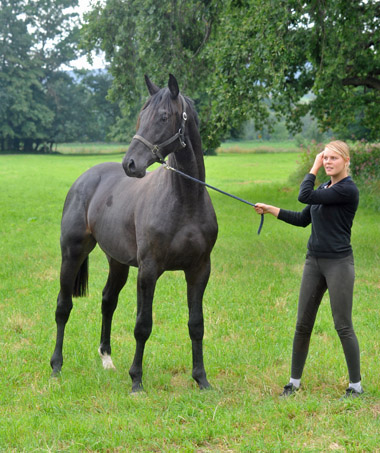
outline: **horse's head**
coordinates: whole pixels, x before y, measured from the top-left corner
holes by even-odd
[[[169,78],[168,87],[161,89],[151,82],[146,75],[145,79],[148,89],[151,96],[142,109],[139,116],[136,135],[134,136],[122,163],[124,170],[128,176],[142,178],[146,173],[146,169],[152,164],[156,162],[163,162],[166,156],[171,153],[186,146],[185,141],[185,129],[187,117],[185,109],[186,103],[183,97],[179,93],[179,89],[177,81],[174,76],[170,74]]]

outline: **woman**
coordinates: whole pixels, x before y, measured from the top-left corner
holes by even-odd
[[[298,200],[307,205],[301,212],[290,211],[257,202],[255,209],[258,214],[270,213],[279,219],[292,225],[305,227],[311,223],[312,227],[299,296],[297,320],[293,344],[291,372],[291,377],[281,395],[288,396],[295,393],[300,387],[302,374],[309,347],[310,338],[318,309],[324,293],[328,290],[334,323],[342,345],[348,369],[350,382],[344,397],[356,397],[364,392],[361,385],[359,344],[352,323],[352,310],[353,290],[355,273],[353,255],[350,241],[352,224],[359,201],[359,191],[349,175],[349,166],[350,158],[348,145],[341,141],[331,141],[319,155],[317,155],[310,171],[301,183]],[[331,180],[314,190],[316,176],[322,165]]]

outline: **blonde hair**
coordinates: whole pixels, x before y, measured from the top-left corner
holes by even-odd
[[[348,145],[344,142],[339,140],[335,140],[325,145],[325,148],[329,149],[331,151],[335,152],[341,156],[345,161],[349,161],[347,163],[347,171],[349,174],[349,165],[350,153]]]

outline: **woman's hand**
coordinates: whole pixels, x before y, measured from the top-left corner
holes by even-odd
[[[256,203],[254,207],[255,210],[257,214],[265,214],[269,213],[275,216],[277,218],[280,210],[280,208],[262,203]]]
[[[310,173],[315,175],[316,176],[319,170],[323,165],[324,152],[323,151],[317,155],[310,171]]]

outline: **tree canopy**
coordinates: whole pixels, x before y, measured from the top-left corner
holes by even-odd
[[[127,134],[132,135],[132,128],[137,116],[137,110],[147,95],[143,74],[151,74],[158,84],[166,84],[169,72],[180,76],[181,90],[192,96],[196,103],[198,111],[202,112],[202,121],[201,128],[203,137],[205,137],[208,111],[212,109],[207,93],[210,76],[208,56],[205,50],[216,14],[216,7],[211,0],[181,1],[163,0],[159,2],[155,0],[108,0],[104,7],[99,3],[87,17],[87,22],[82,30],[82,46],[88,50],[99,48],[103,50],[110,65],[110,71],[115,80],[110,94],[113,99],[122,99],[122,108],[124,116],[115,130],[115,134],[125,138]]]
[[[224,97],[227,91],[238,107],[240,101],[247,105],[248,113],[255,115],[256,98],[262,95],[271,99],[271,108],[286,118],[290,128],[297,129],[300,124],[300,119],[308,111],[318,120],[322,129],[332,129],[347,134],[355,123],[357,133],[373,139],[379,138],[380,114],[380,57],[379,53],[380,37],[380,3],[376,1],[354,1],[335,0],[328,2],[317,0],[307,2],[295,0],[261,2],[257,0],[251,0],[246,2],[230,1],[227,6],[227,14],[223,15],[222,26],[217,29],[213,53],[219,56],[215,67],[216,93]],[[311,92],[314,96],[310,102],[304,103],[304,96]],[[242,87],[247,87],[246,92],[238,99]],[[258,118],[266,118],[259,111]],[[225,83],[221,91],[221,81]],[[228,41],[222,37],[228,35]]]
[[[117,106],[106,101],[107,92],[113,82],[108,72],[72,74],[61,69],[63,64],[67,64],[78,57],[79,25],[78,15],[71,9],[78,4],[78,0],[1,0],[0,23],[0,150],[13,150],[34,151],[58,141],[89,140],[104,140],[119,113]]]
[[[79,140],[104,140],[105,136],[121,141],[131,139],[138,110],[147,96],[143,75],[147,74],[160,86],[166,85],[169,73],[175,74],[180,83],[181,90],[194,99],[201,121],[201,132],[204,148],[210,150],[216,148],[231,132],[236,133],[247,119],[259,131],[269,131],[277,120],[285,121],[290,132],[298,132],[305,117],[317,119],[320,131],[331,131],[343,138],[378,140],[380,136],[380,2],[376,0],[310,0],[160,0],[99,0],[85,17],[86,22],[82,28],[78,16],[73,10],[79,0],[0,0],[0,149],[34,150],[45,143]],[[102,49],[109,63],[109,70],[91,74],[62,71],[62,66],[77,58],[81,52],[89,53],[94,49]]]
[[[203,143],[206,149],[215,147],[231,128],[239,126],[244,120],[254,119],[257,128],[269,123],[275,118],[270,111],[285,119],[290,130],[299,130],[302,117],[309,112],[318,120],[321,129],[333,129],[342,135],[378,139],[380,134],[380,78],[379,44],[380,40],[380,2],[373,0],[347,2],[343,0],[322,1],[276,0],[186,0],[162,0],[159,5],[155,0],[108,0],[104,6],[99,2],[87,17],[87,21],[81,33],[86,50],[100,48],[105,52],[114,79],[113,96],[123,98],[125,116],[136,114],[134,108],[145,94],[142,84],[144,73],[148,73],[159,84],[165,83],[169,72],[176,74],[184,91],[194,99],[201,118]],[[311,100],[305,103],[305,95],[311,95]]]
[[[22,141],[25,149],[30,150],[33,144],[48,139],[50,127],[54,117],[53,113],[47,104],[48,87],[52,72],[63,63],[72,59],[74,55],[72,47],[74,36],[78,31],[78,27],[66,25],[74,15],[64,14],[64,8],[77,4],[77,0],[58,0],[54,2],[17,0],[1,0],[0,21],[0,98],[0,127],[1,147],[17,149]]]

